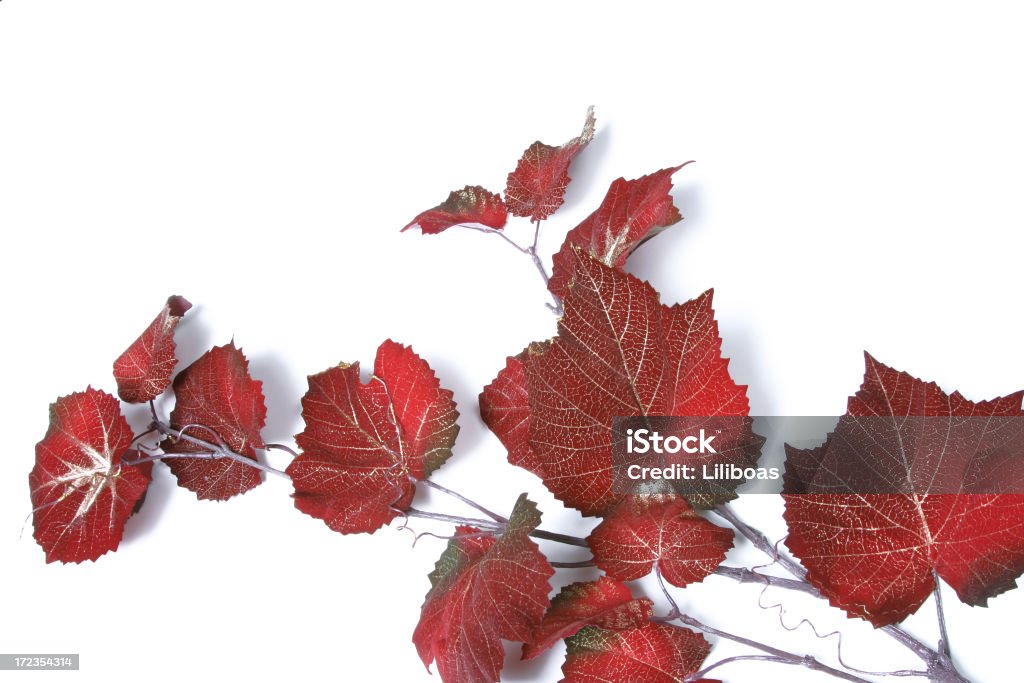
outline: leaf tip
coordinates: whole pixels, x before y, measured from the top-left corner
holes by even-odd
[[[172,317],[183,317],[192,307],[194,305],[181,295],[172,295],[167,300],[166,304]]]

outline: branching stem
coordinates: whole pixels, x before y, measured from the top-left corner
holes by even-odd
[[[154,402],[149,402],[152,419],[151,423],[143,435],[158,433],[162,436],[178,441],[182,441],[197,446],[204,450],[198,452],[176,453],[160,453],[132,459],[126,459],[121,462],[127,465],[135,465],[160,460],[176,458],[185,458],[207,460],[228,459],[262,471],[271,474],[290,480],[291,478],[287,473],[262,463],[255,459],[234,452],[222,442],[214,443],[188,434],[186,430],[191,427],[175,429],[161,419],[157,413]],[[215,436],[214,430],[208,430]]]
[[[744,583],[756,582],[821,598],[821,594],[806,578],[806,570],[794,559],[786,555],[760,531],[746,523],[729,507],[722,505],[711,511],[730,524],[759,550],[796,578],[791,579],[761,574],[752,569],[726,566],[719,566],[714,573]],[[654,572],[660,587],[670,606],[670,613],[652,620],[662,622],[677,621],[706,633],[747,645],[767,654],[732,657],[712,664],[690,678],[696,680],[712,669],[734,661],[755,660],[800,665],[841,679],[858,683],[870,683],[854,674],[831,667],[810,656],[801,656],[710,627],[682,613],[665,584],[659,566],[655,565]],[[940,634],[938,651],[932,649],[895,625],[885,626],[881,630],[913,652],[927,664],[927,672],[894,672],[893,675],[926,675],[934,683],[969,683],[955,668],[951,657],[938,576],[934,572],[936,605]],[[203,450],[191,453],[161,453],[122,461],[128,466],[169,458],[228,459],[291,480],[287,473],[235,452],[218,439],[216,443],[187,434],[188,426],[176,430],[159,418],[152,400],[150,406],[153,419],[144,435],[158,433],[163,437],[186,442]],[[487,533],[502,533],[507,527],[508,519],[456,492],[432,481],[417,481],[456,499],[486,515],[489,519],[474,518],[410,508],[404,512],[407,516],[478,528]],[[587,539],[536,528],[530,533],[532,537],[588,549]],[[594,566],[593,559],[552,563],[553,568],[588,568]],[[539,227],[538,221],[533,245],[526,250],[516,245],[517,249],[535,256]],[[268,444],[265,448],[286,451],[297,457],[295,450],[280,444]],[[538,268],[546,275],[539,261]]]
[[[509,237],[504,231],[477,224],[460,224],[455,226],[498,236],[522,254],[529,256],[542,279],[547,290],[550,279],[550,275],[538,253],[538,248],[541,226],[541,220],[532,221],[534,228],[534,235],[532,244],[528,247],[523,247]],[[555,295],[551,294],[553,302],[546,305],[556,316],[561,316],[563,312],[562,303]]]
[[[800,666],[832,676],[839,679],[856,683],[870,683],[870,681],[845,671],[828,666],[809,655],[798,655],[740,636],[709,626],[688,615],[680,614],[674,619],[685,625],[705,633],[736,642],[765,653],[771,657],[770,661]],[[691,676],[692,681],[697,679]]]
[[[803,580],[806,576],[806,571],[798,562],[779,551],[777,545],[772,543],[763,532],[751,526],[738,517],[733,509],[729,508],[726,504],[722,504],[712,510],[712,512],[735,527],[737,531],[760,551],[782,565],[791,575]]]
[[[761,575],[751,570],[721,567],[721,572],[715,572],[742,582],[757,580],[782,588],[799,591],[823,598],[818,590],[806,580],[806,571],[798,562],[778,551],[777,547],[769,541],[763,533],[747,524],[735,514],[735,511],[725,505],[720,505],[713,512],[734,526],[740,534],[799,580],[796,581]],[[920,641],[897,625],[891,624],[879,629],[911,651],[926,663],[930,680],[939,683],[970,683],[956,669],[949,654],[941,648],[937,651]],[[939,627],[944,629],[944,623]]]
[[[721,565],[714,571],[716,575],[727,577],[742,583],[756,583],[805,593],[816,597],[820,597],[816,589],[810,584],[805,581],[784,578],[762,574],[751,569]]]

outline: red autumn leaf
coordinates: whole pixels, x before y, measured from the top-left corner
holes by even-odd
[[[423,234],[437,234],[455,225],[473,223],[496,229],[502,228],[507,223],[507,209],[500,196],[479,186],[467,186],[461,190],[452,191],[445,202],[431,209],[421,213],[402,229],[403,231],[415,226],[419,226]]]
[[[651,618],[654,603],[645,598],[634,599],[630,590],[625,584],[606,576],[594,581],[573,583],[563,588],[553,600],[540,625],[535,629],[531,641],[523,645],[522,660],[533,659],[551,647],[559,640],[570,637],[584,627],[590,625],[613,630],[622,630],[641,626]]]
[[[527,351],[518,355],[507,358],[506,366],[491,383],[482,392],[479,399],[481,416],[483,420],[501,441],[508,451],[508,461],[543,478],[541,465],[534,455],[530,443],[530,410],[523,361]]]
[[[508,209],[513,215],[527,217],[535,221],[547,218],[563,204],[565,191],[570,180],[568,169],[573,158],[589,144],[593,137],[596,123],[593,107],[589,107],[581,134],[557,148],[537,141],[525,150],[515,170],[508,175],[505,196]]]
[[[79,563],[117,549],[127,520],[145,493],[151,478],[152,463],[127,466],[123,461],[132,444],[132,431],[120,411],[120,404],[112,395],[91,388],[60,398],[50,407],[50,423],[46,435],[37,445],[35,465],[29,476],[34,524],[34,537],[44,550],[47,562],[57,561]]]
[[[713,572],[723,560],[733,541],[733,531],[715,525],[694,512],[682,497],[654,495],[628,497],[615,507],[592,532],[588,540],[596,565],[610,576],[623,581],[638,579],[651,573],[656,563],[666,581],[678,587],[701,581]]]
[[[641,627],[622,631],[617,631],[588,626],[567,640],[567,657],[562,669],[564,676],[561,683],[683,683],[698,670],[710,651],[710,644],[699,633],[665,624],[649,623]]]
[[[728,361],[720,356],[721,341],[711,305],[712,291],[681,305],[660,305],[656,291],[644,281],[605,265],[575,249],[575,276],[564,302],[565,313],[558,323],[559,335],[550,342],[532,345],[522,357],[530,408],[531,448],[547,487],[561,500],[588,515],[601,515],[621,499],[622,494],[613,492],[612,419],[621,416],[746,416],[749,410],[745,386],[737,385],[728,373]],[[746,467],[755,464],[762,440],[751,433],[746,446],[729,456],[735,464]],[[733,481],[699,496],[699,503],[708,506],[735,496],[732,490],[741,482]]]
[[[594,212],[568,233],[562,247],[553,257],[553,270],[549,285],[550,291],[561,299],[565,296],[574,266],[573,245],[606,265],[620,268],[624,266],[629,255],[641,244],[668,227],[683,219],[671,198],[672,176],[683,165],[661,170],[634,180],[617,179],[613,181],[602,203]]]
[[[309,377],[309,390],[302,400],[305,429],[296,439],[302,453],[286,468],[295,485],[294,503],[300,511],[325,521],[330,528],[341,533],[373,532],[410,505],[415,489],[410,477],[423,481],[449,457],[459,428],[452,392],[442,388],[430,366],[411,349],[387,339],[378,349],[373,377],[368,384],[361,383],[358,364],[344,364]]]
[[[790,530],[786,544],[808,570],[808,579],[835,605],[878,626],[896,623],[918,609],[934,589],[933,570],[968,604],[984,605],[989,598],[1014,587],[1016,578],[1024,571],[1024,494],[921,493],[920,482],[937,480],[951,473],[963,480],[965,464],[979,471],[1005,466],[1008,478],[1019,483],[1024,437],[1021,403],[1024,391],[989,401],[971,402],[958,393],[946,394],[937,386],[888,367],[867,355],[865,381],[849,402],[847,413],[822,447],[808,450],[788,449],[785,516]],[[865,493],[861,473],[888,471],[892,493]],[[977,462],[992,457],[996,463]]]
[[[121,399],[130,403],[143,403],[158,397],[170,384],[171,376],[176,363],[174,336],[175,329],[184,315],[191,307],[191,303],[177,295],[169,297],[163,309],[145,330],[114,363],[114,374]]]
[[[523,494],[517,501],[504,532],[498,539],[470,527],[459,527],[430,576],[431,588],[422,607],[420,619],[413,636],[413,641],[422,660],[428,667],[435,660],[443,683],[491,683],[498,681],[505,654],[501,640],[528,641],[548,607],[549,578],[555,573],[529,534],[540,524],[540,514],[535,504]]]
[[[263,448],[264,443],[260,433],[265,423],[266,411],[261,381],[252,380],[248,370],[248,362],[243,353],[232,342],[227,345],[213,348],[178,374],[173,385],[176,402],[170,418],[172,428],[215,446],[223,446],[239,455],[257,461],[256,449]],[[224,500],[248,491],[262,482],[260,471],[241,462],[225,458],[209,459],[171,457],[164,460],[177,478],[179,485],[196,493],[199,499]],[[196,454],[211,453],[211,449],[180,438],[168,437],[160,446],[168,454]]]

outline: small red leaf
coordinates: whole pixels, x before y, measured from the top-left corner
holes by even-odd
[[[485,535],[470,527],[460,527],[430,574],[431,588],[422,607],[420,619],[413,636],[413,641],[424,664],[435,661],[443,683],[492,683],[498,680],[505,656],[502,640],[527,641],[541,620],[548,605],[549,580],[554,571],[529,535],[539,525],[541,516],[535,505],[523,494],[516,503],[505,531],[499,538]]]
[[[482,419],[501,441],[508,451],[508,462],[543,477],[541,465],[534,455],[530,443],[530,411],[526,381],[523,366],[525,351],[518,355],[507,358],[506,366],[491,383],[484,389],[479,398],[480,410]]]
[[[587,625],[591,625],[614,630],[622,630],[641,626],[651,618],[654,603],[645,598],[634,599],[630,590],[625,584],[606,576],[595,581],[574,583],[564,587],[554,599],[542,622],[534,631],[532,640],[523,646],[522,659],[527,660],[534,658],[553,646],[557,641],[571,636]]]
[[[672,175],[683,166],[678,166],[661,170],[634,180],[617,179],[613,181],[601,205],[568,234],[560,250],[553,256],[553,270],[549,285],[550,292],[564,299],[574,270],[575,259],[572,252],[575,245],[607,266],[622,268],[630,254],[641,244],[667,227],[679,222],[682,218],[671,197]]]
[[[627,497],[593,530],[588,540],[596,565],[614,578],[625,581],[638,579],[650,573],[656,563],[666,581],[680,587],[702,580],[713,572],[723,560],[733,541],[731,530],[717,526],[695,513],[682,497],[653,495],[639,496]]]
[[[323,520],[331,529],[344,533],[372,532],[384,525],[410,505],[415,489],[410,478],[425,479],[449,457],[458,431],[457,412],[452,393],[441,387],[432,369],[412,349],[388,340],[378,348],[373,378],[366,384],[361,383],[358,364],[342,365],[309,377],[309,390],[302,400],[305,429],[296,439],[303,452],[286,468],[295,486],[294,503],[300,511]]]
[[[507,209],[500,196],[479,186],[467,186],[461,190],[452,191],[444,202],[433,208],[421,213],[402,229],[403,231],[418,225],[423,234],[437,234],[453,226],[461,224],[479,224],[499,230],[507,223]]]
[[[623,631],[615,631],[588,626],[567,640],[567,657],[562,669],[564,676],[561,683],[682,683],[698,670],[710,651],[710,645],[703,636],[690,630],[657,623],[649,623],[641,627]]]
[[[133,441],[132,431],[121,413],[118,400],[105,392],[89,389],[60,398],[50,407],[50,423],[45,437],[37,444],[35,465],[29,476],[34,524],[34,537],[45,551],[47,562],[57,561],[78,563],[117,549],[127,520],[144,495],[151,478],[152,463],[130,466],[122,463]]]
[[[595,122],[592,106],[588,111],[582,133],[558,148],[537,141],[525,150],[515,170],[508,176],[505,197],[508,209],[513,215],[527,217],[535,221],[547,218],[563,204],[565,191],[570,180],[568,169],[573,158],[588,145],[594,136]]]
[[[114,374],[121,399],[130,403],[143,403],[158,397],[170,384],[171,376],[176,363],[174,336],[175,329],[184,315],[191,307],[191,303],[182,297],[177,295],[169,297],[163,309],[145,330],[114,363]]]
[[[990,401],[970,402],[957,392],[948,395],[937,386],[886,366],[868,355],[864,384],[849,401],[847,412],[824,446],[808,450],[788,449],[785,516],[790,530],[786,544],[808,570],[808,579],[835,605],[878,626],[896,623],[918,609],[934,589],[933,570],[968,604],[984,605],[989,598],[1014,587],[1024,568],[1024,494],[918,493],[917,482],[937,480],[951,472],[960,473],[971,458],[998,457],[1019,456],[1024,445],[1024,423],[1021,402],[1024,391]],[[852,479],[860,475],[849,463],[855,459],[869,469],[884,471],[895,477],[890,490],[908,493],[861,493]],[[833,446],[845,456],[842,462],[824,461]],[[883,418],[932,417],[925,431],[921,421]],[[991,468],[985,462],[972,462],[980,471]],[[1001,445],[994,450],[983,446],[995,440]],[[871,455],[873,464],[861,459]]]
[[[265,423],[266,412],[261,382],[252,379],[248,370],[248,362],[243,353],[232,343],[212,348],[175,377],[173,388],[177,403],[169,418],[173,429],[215,445],[223,445],[237,454],[257,461],[256,450],[265,446],[260,432]],[[170,457],[164,460],[177,478],[179,485],[196,493],[199,499],[223,500],[248,491],[262,482],[261,471],[240,462],[224,458],[215,459],[179,458]],[[209,449],[182,439],[168,437],[161,445],[164,451],[171,454],[210,453]]]
[[[749,410],[745,386],[735,384],[728,371],[728,361],[721,356],[721,341],[711,305],[712,291],[678,306],[661,305],[656,291],[646,282],[603,264],[575,248],[576,269],[555,340],[531,346],[522,358],[529,402],[530,447],[545,483],[557,498],[589,515],[601,515],[622,499],[623,492],[613,491],[612,420],[623,416],[745,416]],[[735,496],[733,489],[740,481],[712,482],[715,487],[690,498],[690,503],[708,507]],[[743,448],[728,456],[734,464],[745,467],[755,464],[763,440],[750,432]],[[711,456],[725,462],[725,454]]]

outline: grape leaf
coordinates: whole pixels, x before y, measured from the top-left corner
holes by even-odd
[[[296,439],[302,453],[286,468],[295,485],[294,503],[300,511],[325,521],[330,528],[341,533],[372,532],[384,525],[410,505],[415,489],[410,477],[422,481],[448,459],[458,431],[458,415],[451,391],[442,388],[431,367],[410,348],[388,340],[379,346],[372,379],[366,384],[361,383],[358,364],[343,364],[309,378],[309,390],[302,400],[305,429]]]
[[[542,466],[533,453],[530,443],[530,410],[523,361],[527,350],[518,355],[507,358],[506,366],[491,383],[484,389],[479,398],[480,411],[482,419],[501,441],[508,451],[508,461],[543,478]]]
[[[430,575],[431,588],[427,595],[412,639],[425,666],[435,661],[443,683],[491,683],[498,681],[504,658],[502,640],[527,641],[541,620],[548,606],[549,578],[555,573],[529,534],[539,525],[541,516],[536,506],[523,494],[517,501],[502,536],[481,535],[475,528],[460,526]]]
[[[623,497],[612,490],[612,419],[619,416],[746,416],[749,410],[745,386],[737,385],[728,373],[728,361],[720,356],[721,343],[711,304],[711,290],[682,305],[660,305],[656,291],[647,283],[604,264],[574,248],[576,265],[556,339],[531,346],[522,358],[530,409],[530,445],[546,484],[558,499],[588,515],[602,515]],[[745,467],[755,463],[763,440],[750,433],[744,448],[733,451],[730,461]],[[733,481],[728,488],[715,488],[689,502],[709,506],[736,496],[732,489],[741,482]]]
[[[146,329],[114,362],[114,373],[120,398],[128,403],[144,403],[157,397],[170,385],[172,373],[176,363],[174,336],[175,329],[184,315],[192,306],[183,296],[170,296],[161,311]]]
[[[505,193],[505,199],[508,209],[513,215],[527,217],[534,221],[546,219],[563,204],[565,191],[570,180],[568,169],[573,158],[588,145],[593,138],[596,124],[593,107],[589,107],[582,133],[558,148],[536,141],[525,150],[514,171],[508,175]]]
[[[703,636],[690,630],[657,623],[649,623],[644,626],[623,631],[608,630],[593,626],[586,627],[567,640],[567,657],[562,669],[564,676],[561,683],[683,683],[698,670],[710,651],[710,645]]]
[[[452,191],[444,202],[433,208],[421,213],[402,229],[403,231],[415,226],[419,226],[423,234],[437,234],[453,226],[468,223],[480,224],[495,229],[501,229],[507,223],[507,209],[500,196],[481,187],[468,185],[461,190]]]
[[[265,447],[260,431],[265,424],[266,412],[261,382],[252,379],[248,370],[248,362],[243,353],[232,343],[211,349],[178,374],[173,384],[176,402],[170,418],[172,428],[213,445],[222,445],[239,455],[256,460],[256,449]],[[241,462],[225,458],[207,459],[170,457],[164,460],[177,478],[179,485],[196,493],[199,499],[225,500],[248,491],[262,482],[260,471]],[[175,454],[211,453],[210,449],[183,439],[170,436],[160,445],[166,453]]]
[[[996,438],[1011,451],[1015,462],[1024,451],[1024,422],[1021,409],[1022,392],[988,401],[971,402],[957,392],[948,395],[937,386],[888,367],[866,354],[865,382],[849,401],[847,413],[822,447],[806,450],[788,448],[785,518],[790,530],[786,544],[808,570],[808,579],[835,605],[878,626],[896,623],[918,609],[934,589],[933,570],[954,589],[962,601],[972,605],[984,605],[987,599],[1014,587],[1016,578],[1024,571],[1024,494],[919,493],[916,482],[942,477],[948,470],[960,476],[964,459],[974,453],[991,453],[983,443]],[[874,469],[888,472],[898,493],[864,493],[849,463],[829,461],[834,446],[852,462],[875,453]],[[929,431],[941,428],[941,440],[935,441],[921,431],[922,421],[899,419],[908,417],[942,418],[929,421]],[[898,469],[885,459],[892,457],[903,463]],[[873,464],[861,459],[862,470]]]
[[[713,572],[723,560],[733,541],[733,531],[715,525],[695,513],[681,496],[639,495],[628,497],[616,506],[592,532],[588,540],[596,565],[610,576],[623,581],[639,579],[652,571],[656,562],[666,581],[678,587],[701,581]]]
[[[35,464],[29,476],[35,538],[45,552],[47,562],[59,561],[76,563],[96,559],[107,552],[116,550],[122,538],[125,523],[145,493],[151,478],[152,462],[126,466],[124,459],[132,444],[133,435],[115,397],[91,388],[59,398],[50,408],[50,423],[44,438],[37,444]]]
[[[672,188],[672,176],[683,165],[661,170],[634,180],[617,179],[613,181],[600,206],[577,226],[568,233],[562,246],[553,258],[553,269],[549,284],[550,292],[564,299],[574,268],[573,246],[577,246],[606,265],[622,268],[630,254],[641,244],[666,228],[683,219],[669,194]]]
[[[622,630],[641,626],[651,618],[654,603],[645,598],[634,599],[630,590],[625,584],[606,576],[595,581],[579,582],[565,586],[553,600],[541,623],[533,632],[532,640],[523,645],[522,659],[527,660],[535,658],[551,647],[559,640],[570,637],[585,626],[592,625],[607,629]]]

